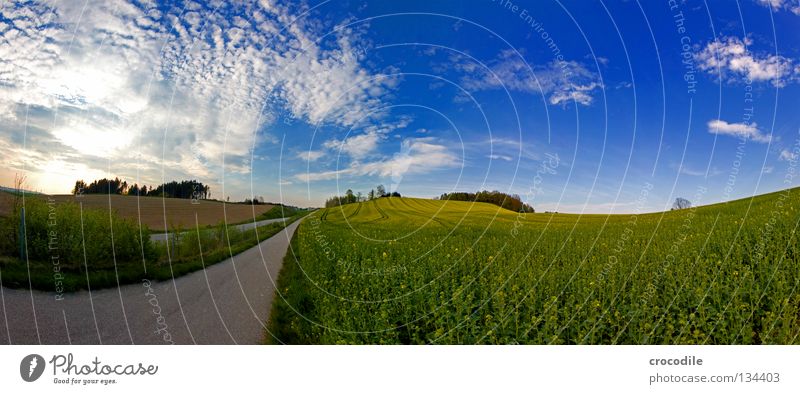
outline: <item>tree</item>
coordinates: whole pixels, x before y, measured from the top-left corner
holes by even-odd
[[[520,196],[515,194],[511,195],[497,191],[488,191],[484,190],[477,193],[456,192],[452,193],[444,193],[438,198],[441,200],[468,201],[490,203],[515,212],[530,213],[534,213],[534,208],[528,204],[522,201]]]
[[[684,198],[680,197],[678,197],[673,204],[672,208],[670,209],[675,210],[687,209],[692,207],[692,203],[688,200]]]
[[[128,185],[126,181],[123,181],[118,178],[110,179],[104,178],[102,179],[96,180],[87,185],[83,180],[76,181],[75,186],[73,189],[73,194],[127,194]]]
[[[140,187],[136,184],[129,184],[126,180],[102,178],[87,184],[82,180],[77,180],[72,191],[73,194],[105,194],[153,196],[159,196],[176,198],[195,199],[206,199],[210,193],[209,187],[195,180],[173,181],[162,184],[155,188],[148,188],[145,186]]]
[[[160,185],[154,189],[151,189],[150,194],[156,196],[160,196],[173,198],[200,199],[206,198],[205,192],[206,186],[200,182],[193,180],[185,180],[180,182],[174,181],[166,183]]]
[[[72,191],[72,194],[75,195],[83,194],[88,187],[84,181],[83,180],[80,180],[76,181],[75,185]]]
[[[387,193],[383,185],[379,185],[377,188],[369,191],[366,198],[362,192],[355,193],[352,189],[347,189],[344,195],[338,196],[332,196],[325,201],[325,207],[329,208],[332,207],[336,207],[341,205],[348,204],[370,200],[380,197],[401,197],[400,193],[397,192]]]

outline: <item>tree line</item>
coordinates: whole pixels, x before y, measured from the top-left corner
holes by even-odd
[[[526,213],[531,213],[535,212],[534,208],[530,205],[522,201],[520,196],[516,194],[511,195],[497,191],[484,191],[486,190],[475,193],[461,192],[445,193],[438,197],[441,200],[448,200],[490,203],[511,211]]]
[[[397,192],[387,192],[383,185],[378,185],[376,188],[372,189],[365,195],[361,192],[354,193],[352,189],[347,190],[344,195],[338,196],[334,196],[326,200],[325,207],[328,208],[353,203],[373,200],[373,199],[385,197],[401,197],[401,194]]]
[[[149,187],[145,185],[140,186],[136,183],[130,184],[126,181],[116,178],[112,179],[102,178],[104,179],[95,180],[88,184],[82,180],[77,180],[72,191],[72,195],[91,194],[112,194],[123,195],[152,196],[173,198],[196,199],[209,199],[211,195],[209,186],[195,180],[171,181],[160,185],[156,187]]]

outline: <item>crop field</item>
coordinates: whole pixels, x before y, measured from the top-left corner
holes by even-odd
[[[200,226],[214,226],[223,221],[232,224],[250,220],[270,210],[272,205],[225,204],[221,202],[204,200],[194,201],[187,199],[114,195],[87,194],[79,197],[72,195],[58,195],[52,196],[57,203],[72,202],[80,202],[85,209],[99,209],[116,211],[120,217],[136,221],[140,219],[142,225],[154,231],[164,231],[174,227],[181,228],[194,228],[196,224],[196,218]],[[0,207],[0,213],[8,209]],[[5,200],[0,200],[1,205]]]
[[[795,344],[800,342],[800,252],[796,233],[800,212],[800,190],[794,189],[742,200],[670,212],[636,215],[517,214],[488,204],[387,197],[313,212],[299,227],[281,273],[269,327],[272,343],[469,344]]]
[[[0,217],[6,217],[11,215],[12,208],[13,204],[13,195],[10,193],[0,191]]]

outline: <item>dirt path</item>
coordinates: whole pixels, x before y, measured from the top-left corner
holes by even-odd
[[[121,287],[89,292],[85,291],[65,294],[63,300],[57,300],[54,293],[16,289],[0,288],[0,343],[22,344],[257,344],[263,339],[264,327],[274,295],[274,285],[292,236],[301,221],[299,219],[277,234],[245,252],[205,269],[169,281],[126,285]]]

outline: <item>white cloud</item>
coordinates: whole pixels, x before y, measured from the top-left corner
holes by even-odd
[[[719,75],[729,80],[734,81],[744,78],[756,82],[770,81],[776,87],[784,86],[787,82],[798,80],[798,68],[794,66],[792,60],[779,55],[769,54],[754,54],[748,48],[752,43],[751,38],[740,39],[736,37],[724,37],[718,40],[707,44],[702,50],[694,55],[700,69],[710,73]]]
[[[494,160],[501,160],[508,161],[512,161],[513,159],[511,156],[494,154],[492,154],[487,156],[487,158]]]
[[[348,167],[342,169],[296,174],[296,179],[306,182],[336,179],[345,176],[369,176],[390,177],[394,179],[398,179],[405,175],[412,174],[423,174],[446,168],[452,168],[458,166],[461,162],[456,155],[449,151],[445,145],[436,143],[430,138],[405,139],[402,143],[400,152],[390,157],[384,157],[368,162],[352,161]]]
[[[312,162],[316,161],[325,156],[326,152],[323,150],[310,150],[306,151],[299,152],[297,157],[302,160]]]
[[[510,50],[500,52],[500,56],[487,64],[488,70],[472,60],[466,58],[455,56],[451,58],[455,68],[465,74],[461,81],[461,85],[468,90],[506,89],[513,91],[542,94],[546,96],[549,103],[554,105],[565,104],[572,102],[583,105],[590,105],[594,100],[593,94],[598,90],[603,88],[598,75],[577,62],[573,61],[555,61],[539,66],[529,64],[515,52]]]
[[[281,97],[286,100],[292,113],[295,117],[307,119],[310,123],[318,123],[326,121],[347,126],[351,126],[371,115],[370,111],[380,104],[379,97],[396,84],[398,79],[381,74],[372,75],[360,66],[358,57],[352,47],[351,38],[345,35],[338,38],[337,43],[339,48],[331,51],[324,51],[312,43],[307,42],[303,48],[293,51],[280,62],[281,78]]]
[[[721,135],[726,135],[750,140],[761,143],[767,143],[771,141],[771,136],[762,134],[757,127],[757,123],[729,123],[725,121],[717,119],[718,120],[712,120],[707,123],[709,133]]]
[[[396,175],[400,173],[410,174],[417,173],[425,173],[442,168],[449,168],[457,166],[460,162],[456,156],[443,145],[433,143],[431,138],[417,138],[415,139],[408,139],[403,141],[401,150],[403,154],[395,155],[389,160],[371,162],[359,166],[359,172],[368,175],[389,176]]]
[[[381,139],[381,135],[376,132],[368,132],[368,133],[351,136],[342,141],[335,139],[328,140],[322,145],[326,148],[337,152],[346,154],[355,159],[361,159],[372,153],[377,149],[379,140]]]
[[[786,149],[784,149],[780,152],[779,156],[779,160],[782,161],[794,161],[798,159],[798,154],[793,152]]]
[[[771,7],[777,9],[781,8],[784,4],[790,2],[787,0],[756,0],[756,2],[763,6]]]
[[[785,9],[790,11],[797,15],[800,15],[800,4],[795,0],[754,0],[759,4],[766,7],[769,7],[775,11],[778,11],[782,9]]]
[[[341,176],[353,173],[348,169],[343,169],[341,170],[334,170],[315,172],[309,172],[295,175],[296,179],[302,182],[310,182],[328,180],[336,179]]]
[[[486,158],[497,160],[506,160],[508,157],[512,161],[518,158],[535,161],[541,160],[542,156],[535,151],[533,144],[524,142],[518,139],[497,137],[493,137],[476,141],[471,141],[464,144],[465,149],[469,151],[473,154],[477,154],[481,156],[485,156],[488,146],[489,154]]]
[[[682,174],[690,176],[700,176],[707,175],[705,171],[696,170],[688,167],[687,165],[683,164],[679,166],[679,173]]]
[[[110,157],[120,154],[124,154],[123,149],[129,147],[133,139],[133,135],[122,130],[118,129],[103,130],[96,128],[89,122],[82,122],[85,124],[78,124],[74,123],[52,130],[52,135],[61,143],[85,154],[101,157]],[[70,121],[78,121],[78,119],[70,119]]]
[[[350,128],[347,136],[342,141],[336,138],[332,138],[323,142],[321,152],[328,150],[335,154],[337,157],[343,154],[354,160],[361,160],[371,155],[375,154],[379,147],[380,142],[385,140],[390,133],[396,130],[405,128],[412,123],[413,118],[409,116],[401,115],[396,120],[390,121],[385,120],[378,123],[371,123],[360,129],[361,134],[354,128]],[[401,136],[395,135],[396,138]]]
[[[0,79],[0,140],[20,142],[14,130],[39,129],[36,141],[28,139],[26,154],[50,158],[56,151],[60,159],[107,171],[110,158],[113,172],[121,176],[138,174],[149,183],[160,183],[162,167],[166,177],[202,177],[205,183],[220,178],[221,172],[249,173],[252,148],[277,141],[265,130],[285,110],[299,120],[349,126],[362,118],[367,118],[397,81],[366,69],[351,47],[360,40],[358,32],[342,30],[319,43],[321,25],[305,17],[290,25],[296,15],[283,6],[222,2],[217,9],[187,1],[185,9],[166,9],[147,2],[100,2],[84,9],[83,3],[63,0],[51,5],[0,3]],[[11,169],[9,163],[25,163],[28,171],[44,171],[47,160],[10,159],[21,152],[13,144],[0,144],[0,156],[4,157],[3,167]]]

